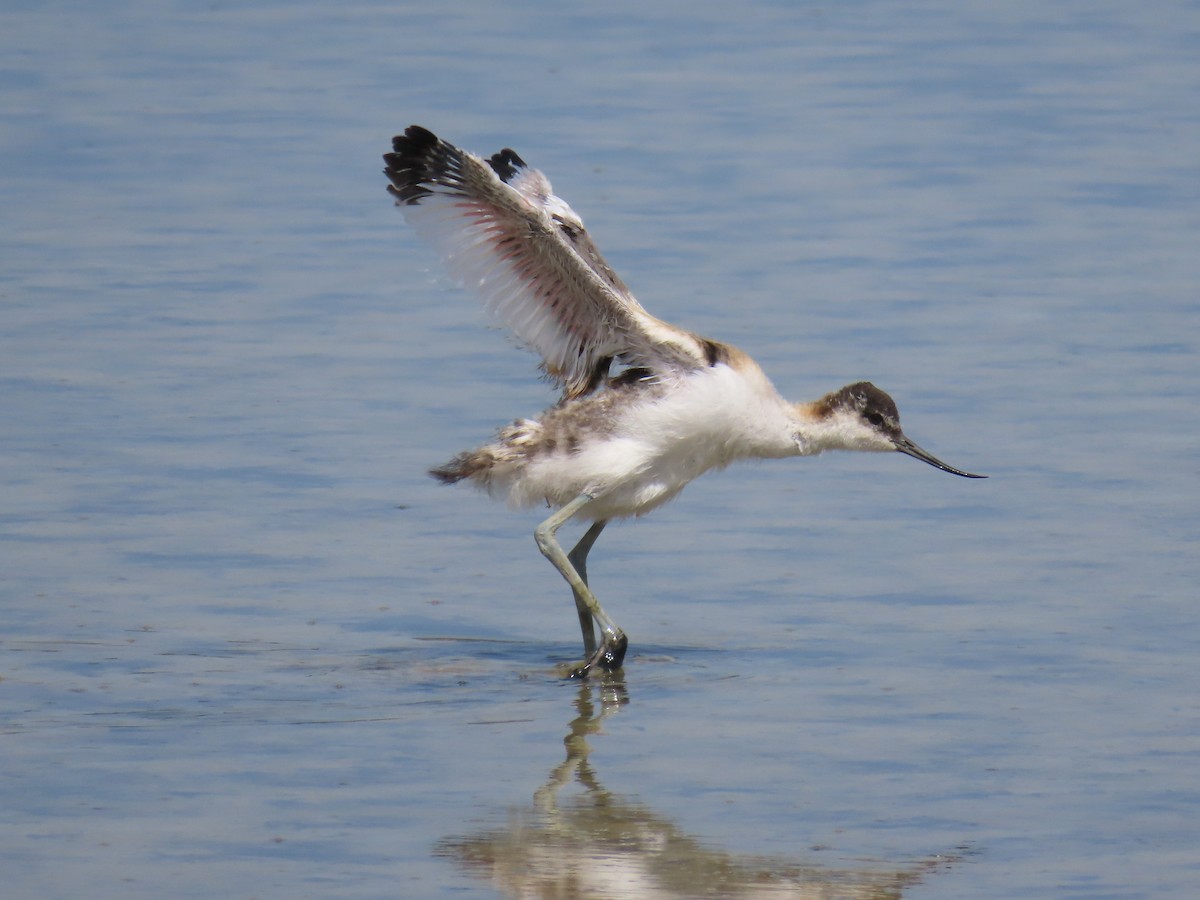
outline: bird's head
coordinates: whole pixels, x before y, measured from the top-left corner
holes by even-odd
[[[959,470],[944,463],[908,439],[901,430],[898,411],[895,403],[889,395],[869,382],[858,382],[831,393],[815,403],[812,408],[816,418],[822,423],[826,441],[831,449],[840,449],[866,451],[897,451],[923,461],[943,471],[969,478],[982,478],[986,477]]]

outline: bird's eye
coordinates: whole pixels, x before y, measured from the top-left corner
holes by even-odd
[[[881,413],[871,411],[865,414],[864,417],[871,425],[877,428],[883,428],[885,420]]]

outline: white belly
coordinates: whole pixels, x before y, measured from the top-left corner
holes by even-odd
[[[780,456],[795,452],[783,403],[767,382],[758,383],[725,366],[720,365],[690,375],[658,398],[647,400],[631,393],[631,403],[614,409],[607,431],[585,437],[574,451],[541,454],[512,466],[509,471],[493,471],[491,488],[517,506],[545,504],[560,506],[587,492],[597,498],[581,515],[591,519],[628,517],[643,514],[672,499],[693,479],[711,469],[724,467],[736,459],[757,456]]]

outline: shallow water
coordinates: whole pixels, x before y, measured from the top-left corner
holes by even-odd
[[[1,297],[0,562],[0,863],[6,897],[693,897],[698,896],[1181,897],[1200,886],[1200,687],[1196,659],[1200,444],[1194,407],[1200,284],[1200,11],[1192,4],[687,4],[251,5],[11,4],[0,15]],[[652,518],[607,529],[589,566],[597,592],[633,641],[623,678],[577,685],[554,674],[579,648],[572,601],[530,539],[537,519],[431,483],[423,470],[553,399],[532,368],[440,274],[386,198],[379,165],[390,136],[417,121],[478,152],[510,145],[550,175],[652,313],[752,352],[784,393],[802,400],[865,377],[896,396],[910,436],[949,463],[992,476],[967,482],[899,457],[835,456],[743,466],[701,480]]]

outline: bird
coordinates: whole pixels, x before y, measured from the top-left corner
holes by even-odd
[[[696,477],[742,459],[811,456],[834,450],[903,453],[958,477],[984,478],[945,464],[905,436],[894,399],[867,380],[850,384],[810,402],[790,402],[781,397],[758,364],[737,347],[684,330],[650,315],[601,255],[578,214],[552,190],[550,180],[508,147],[485,159],[455,146],[415,124],[393,138],[391,152],[384,154],[387,189],[412,229],[440,255],[451,276],[478,295],[487,310],[510,330],[515,340],[540,356],[542,375],[562,391],[557,403],[537,416],[518,419],[499,429],[490,442],[458,454],[429,473],[443,484],[467,482],[518,509],[546,505],[554,511],[534,529],[537,546],[571,588],[582,634],[584,659],[565,668],[569,678],[622,667],[629,640],[589,588],[586,561],[595,542],[610,520],[642,516],[674,498]],[[557,540],[559,528],[570,519],[592,523],[568,553]]]

